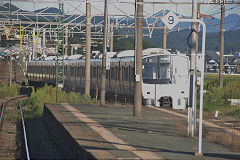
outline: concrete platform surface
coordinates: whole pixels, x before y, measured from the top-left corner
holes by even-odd
[[[88,153],[83,154],[85,159],[141,159],[152,160],[156,159],[187,160],[191,160],[196,159],[203,160],[207,159],[211,160],[240,159],[240,153],[233,152],[221,145],[203,140],[203,156],[195,156],[195,152],[197,152],[198,140],[195,138],[186,137],[184,131],[179,128],[184,127],[185,126],[179,126],[180,122],[185,120],[184,118],[154,109],[155,108],[142,107],[142,118],[133,117],[133,108],[121,106],[101,107],[98,105],[79,105],[60,104],[56,105],[46,105],[45,110],[48,110],[65,129],[79,147]],[[76,158],[83,159],[79,153]]]

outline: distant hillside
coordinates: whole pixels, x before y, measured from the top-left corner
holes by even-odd
[[[225,17],[225,30],[228,31],[240,29],[240,24],[239,26],[240,19],[240,15],[236,14],[231,14]],[[34,13],[41,13],[46,14],[46,16],[45,17],[39,16],[37,20],[42,22],[47,21],[56,21],[56,18],[51,16],[47,16],[47,13],[48,14],[57,15],[58,13],[58,8],[51,7],[49,8],[44,8],[37,10],[34,11]],[[219,31],[215,28],[216,25],[219,29],[220,27],[220,19],[214,18],[204,18],[207,22],[205,23],[207,27],[207,32],[215,32]],[[150,16],[146,19],[144,19],[143,24],[143,26],[147,26],[147,24],[151,25],[155,23],[156,22],[155,26],[161,27],[163,24],[161,20],[161,18],[155,18]],[[84,22],[85,18],[85,16],[73,15],[69,14],[65,15],[66,22],[73,22],[77,23]],[[124,18],[115,19],[114,18],[115,24],[117,20],[120,25],[125,25],[134,23],[134,18],[128,17],[124,17]],[[34,16],[20,15],[16,16],[12,15],[11,17],[14,19],[19,19],[23,21],[30,21],[28,20],[36,21],[36,17]],[[103,16],[94,16],[92,19],[92,23],[97,23],[95,24],[102,22],[104,18]],[[179,23],[174,27],[179,28],[189,28],[191,25],[188,23]],[[17,6],[11,5],[12,12],[18,11],[26,13],[31,13],[31,12],[19,9]],[[160,17],[169,12],[169,10],[164,11],[164,10],[158,12],[153,15],[154,16]],[[0,5],[0,11],[8,11],[8,7],[9,5],[10,4],[6,3],[4,5]],[[0,14],[0,18],[6,18],[5,16]],[[177,16],[182,17],[184,17],[181,15],[176,13]],[[212,25],[208,24],[210,23],[214,25]]]
[[[240,15],[236,14],[229,14],[225,19],[225,52],[226,54],[237,51],[240,51],[240,24],[239,26],[240,19]],[[169,32],[167,40],[167,48],[174,48],[178,49],[182,51],[186,51],[188,47],[187,40],[188,36],[190,32],[188,29],[184,31],[176,32]],[[217,29],[210,24],[206,23],[207,28],[207,32],[206,50],[212,50],[219,51],[219,33]],[[162,47],[162,30],[154,30],[151,38],[143,38],[148,41],[159,47]],[[65,15],[66,22],[73,22],[77,23],[84,22],[86,16],[70,15]],[[152,25],[155,21],[157,26],[161,26],[163,25],[160,18],[154,18],[150,17],[143,21],[143,25],[146,26],[147,23]],[[45,8],[33,11],[36,13],[46,13],[58,14],[58,9],[52,7],[47,9]],[[133,23],[135,19],[128,17],[123,19],[119,18],[118,21],[119,25],[125,25]],[[32,16],[27,16],[20,15],[16,16],[12,16],[13,19],[19,18],[20,20],[25,21],[36,20],[36,17]],[[114,31],[121,34],[134,34],[134,29],[120,29],[120,27],[117,29]],[[56,17],[45,16],[45,18],[40,16],[37,21],[56,21]],[[207,21],[219,27],[220,19],[206,18]],[[103,16],[96,16],[92,18],[92,22],[99,23],[103,21]],[[181,28],[189,28],[191,24],[187,23],[180,23],[175,26]],[[5,5],[0,5],[0,11],[8,11],[8,3],[3,4]],[[12,12],[19,10],[23,12],[28,13],[28,11],[24,11],[13,5],[11,6]],[[163,16],[163,11],[153,14],[156,16]],[[0,18],[4,19],[6,17],[0,14]],[[143,33],[148,34],[147,29]],[[180,17],[182,15],[176,14]],[[115,18],[115,23],[117,23],[116,20]],[[201,44],[201,39],[199,41]],[[201,35],[199,37],[201,38]]]
[[[188,47],[188,45],[187,40],[190,33],[191,32],[186,30],[184,31],[177,32],[172,32],[168,33],[167,40],[167,48],[174,48],[178,49],[182,51],[186,51]],[[240,30],[235,30],[237,31],[231,31],[225,32],[225,54],[233,53],[236,51],[240,51]],[[220,39],[219,32],[215,32],[213,33],[207,33],[206,42],[206,50],[212,50],[219,51],[219,43]],[[151,42],[159,47],[162,47],[162,31],[158,30],[154,30],[152,38],[145,38],[145,40],[147,40]],[[201,33],[199,36],[199,46],[201,49]],[[190,39],[189,42],[190,44]]]

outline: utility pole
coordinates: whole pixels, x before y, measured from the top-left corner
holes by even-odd
[[[224,26],[225,10],[225,5],[224,0],[222,0],[221,5],[221,23],[220,38],[220,61],[219,76],[219,87],[222,88],[223,88],[223,63],[224,47]]]
[[[85,73],[85,95],[90,95],[90,62],[91,46],[91,5],[89,0],[87,0],[86,5],[86,51],[85,68],[86,72]]]
[[[46,43],[46,28],[44,28],[43,31],[43,36],[42,49],[42,54],[45,53]]]
[[[190,67],[191,72],[190,81],[191,81],[190,85],[190,103],[188,109],[188,134],[189,136],[191,131],[191,136],[194,136],[194,123],[196,118],[195,114],[196,110],[196,56],[197,52],[196,48],[197,38],[197,23],[192,23],[192,31],[193,29],[191,40],[191,53],[190,60],[191,58]],[[192,3],[192,19],[197,19],[197,0],[193,0]]]
[[[114,22],[112,21],[110,25],[110,34],[111,32],[110,39],[110,52],[113,52],[114,40],[114,33],[113,28]]]
[[[68,55],[68,25],[65,25],[65,55]]]
[[[58,22],[58,32],[57,36],[58,40],[57,49],[57,53],[56,70],[56,102],[58,102],[58,91],[59,87],[61,90],[64,86],[64,4],[63,0],[59,0],[59,5]]]
[[[165,24],[163,22],[163,37],[162,48],[166,50],[167,48],[167,28]]]
[[[199,40],[199,34],[198,36],[199,30],[198,24],[196,27],[197,27],[196,38],[196,51],[198,54],[198,48],[199,48],[198,44]],[[200,19],[200,8],[201,4],[199,3],[197,3],[197,19]]]
[[[32,36],[33,38],[33,46],[32,55],[32,59],[35,59],[35,55],[36,47],[35,43],[36,39],[35,34],[35,28],[33,28]]]
[[[9,84],[11,88],[12,85],[12,52],[10,49],[10,60],[9,73]]]
[[[74,48],[72,44],[71,49],[71,55],[73,55],[73,52]]]
[[[143,21],[143,0],[136,0],[136,26],[135,47],[135,79],[134,98],[134,110],[133,115],[137,117],[140,117],[141,115],[142,103],[142,88],[141,84],[142,80],[142,49],[143,31],[142,25]]]
[[[103,38],[103,48],[102,65],[102,69],[101,86],[101,94],[100,105],[101,107],[105,106],[105,91],[106,93],[105,87],[106,83],[105,85],[106,75],[106,61],[107,45],[107,29],[108,19],[107,15],[108,10],[107,6],[108,8],[108,2],[109,1],[105,0],[104,15],[104,28],[103,35],[104,33]]]

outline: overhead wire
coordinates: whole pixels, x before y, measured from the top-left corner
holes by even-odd
[[[236,8],[240,7],[240,5],[236,5],[238,6],[235,6],[224,10],[227,11],[232,10]],[[211,16],[214,15],[221,13],[221,11],[220,11],[210,14]]]

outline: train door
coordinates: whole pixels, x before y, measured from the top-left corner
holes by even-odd
[[[84,66],[83,68],[84,64],[82,64],[82,85],[81,89],[82,87],[82,92],[84,92],[85,86],[85,68]]]
[[[120,86],[121,94],[124,94],[124,66],[121,65],[120,76],[121,76],[120,79]]]
[[[97,85],[97,77],[98,79],[97,70],[97,65],[94,65],[93,69],[92,70],[92,79],[91,77],[92,84],[92,88],[95,89]]]
[[[134,86],[135,74],[135,69],[133,67],[129,67],[130,73],[130,78],[129,76],[130,81],[129,79],[130,83],[130,92],[131,94],[134,90]]]
[[[80,64],[79,70],[80,74],[80,82],[79,80],[80,90],[81,90],[83,83],[82,85],[83,77],[83,68]]]
[[[123,74],[123,78],[124,82],[123,86],[124,88],[124,92],[125,94],[128,93],[129,87],[129,71],[128,67],[124,67]]]
[[[115,88],[115,79],[114,75],[115,69],[114,67],[111,67],[110,71],[110,75],[109,86],[110,91],[112,94]]]
[[[79,89],[80,85],[80,68],[79,63],[77,63],[76,70],[76,91],[79,91],[80,87]]]

